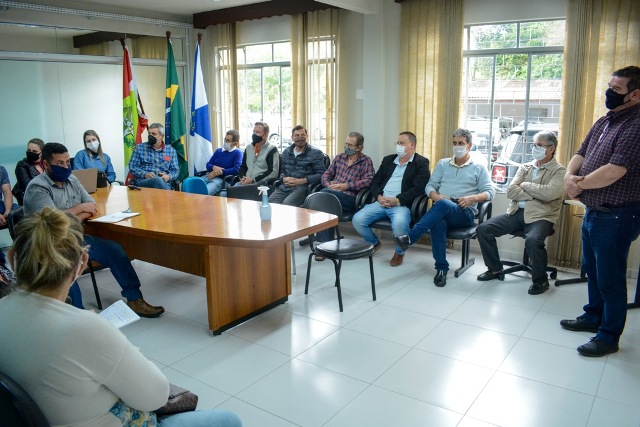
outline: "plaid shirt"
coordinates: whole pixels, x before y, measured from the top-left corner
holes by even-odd
[[[625,175],[609,186],[597,189],[584,190],[580,196],[580,200],[588,207],[613,207],[628,203],[640,201],[640,103],[629,108],[616,112],[610,112],[595,123],[587,135],[577,154],[583,156],[584,160],[578,174],[584,176],[609,163],[624,167],[628,170]]]
[[[169,175],[172,181],[177,179],[179,172],[177,154],[175,150],[167,144],[163,144],[161,149],[153,149],[146,141],[135,146],[134,151],[130,160],[129,165],[130,172],[138,179],[143,179],[147,173],[152,172],[156,174],[161,172]]]
[[[328,187],[332,181],[335,183],[346,183],[350,186],[344,193],[355,197],[359,191],[370,186],[371,181],[374,175],[374,170],[371,158],[361,153],[353,164],[348,165],[348,157],[345,153],[341,153],[336,156],[331,164],[321,177],[321,182],[324,187]]]

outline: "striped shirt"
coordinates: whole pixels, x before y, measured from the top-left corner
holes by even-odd
[[[640,103],[626,109],[616,112],[609,111],[606,116],[600,118],[591,128],[577,154],[585,158],[577,175],[584,176],[609,163],[615,165],[624,167],[628,170],[620,179],[608,186],[601,188],[584,190],[578,198],[588,207],[613,207],[633,202],[640,202]]]
[[[143,179],[147,173],[152,172],[158,175],[159,171],[168,175],[172,181],[178,178],[179,171],[177,153],[171,146],[165,144],[159,149],[154,148],[146,142],[135,145],[135,148],[129,163],[130,172],[138,179]]]
[[[332,182],[338,184],[347,183],[350,187],[343,192],[348,195],[355,197],[359,191],[370,186],[371,181],[374,175],[374,170],[371,158],[361,153],[352,165],[348,165],[348,156],[344,153],[339,153],[333,160],[329,167],[324,173],[321,178],[321,182],[324,187],[328,187]]]

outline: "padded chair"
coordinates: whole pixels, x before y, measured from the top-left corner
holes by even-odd
[[[182,182],[181,191],[191,193],[204,195],[208,195],[208,190],[205,182],[202,178],[198,177],[188,177]]]
[[[427,209],[422,207],[426,202],[421,198],[427,196],[421,196],[414,199],[410,208],[411,219],[410,226],[413,226],[422,216]],[[356,206],[359,211],[364,205],[372,203],[376,201],[376,199],[371,192],[369,188],[361,191],[357,196],[356,201]],[[391,219],[385,218],[374,222],[370,226],[371,228],[384,230],[388,231],[392,231]],[[426,203],[428,203],[427,199]]]
[[[509,268],[505,268],[503,271],[504,274],[514,273],[515,272],[524,271],[531,274],[531,265],[529,255],[525,246],[523,253],[523,259],[521,263],[516,262],[512,261],[500,261],[506,266],[510,266]],[[546,270],[550,273],[550,279],[557,279],[557,268],[548,266]],[[514,237],[518,237],[525,238],[524,232],[521,231],[513,234]],[[552,236],[556,231],[552,228],[550,233],[546,236],[548,237]]]
[[[310,235],[309,237],[311,252],[308,259],[308,264],[305,288],[305,294],[308,294],[310,275],[313,256],[320,256],[331,260],[334,264],[336,277],[335,281],[335,285],[337,289],[340,313],[343,311],[340,277],[341,266],[343,260],[353,260],[368,257],[369,261],[371,281],[372,295],[374,302],[376,299],[375,282],[372,256],[374,251],[374,247],[371,243],[361,240],[341,238],[339,230],[339,226],[334,226],[337,239],[315,245],[315,235]],[[334,194],[318,192],[307,196],[303,205],[304,208],[328,213],[341,217],[342,215],[342,207],[337,197]]]
[[[454,271],[454,277],[458,277],[462,274],[475,263],[475,258],[470,257],[470,240],[476,238],[476,229],[478,225],[491,217],[492,211],[492,202],[488,200],[478,203],[478,213],[475,217],[476,222],[472,225],[465,227],[447,229],[447,239],[454,240],[462,240],[461,266]],[[414,206],[416,206],[416,210],[419,214],[419,218],[426,214],[430,200],[426,194],[421,196],[414,201]]]
[[[16,227],[19,222],[24,216],[24,207],[20,207],[14,210],[9,214],[7,223],[8,223],[10,235],[13,240],[15,240],[16,232]],[[89,260],[87,269],[82,274],[86,274],[88,269],[88,271],[91,277],[93,287],[96,299],[97,306],[99,310],[103,309],[95,276],[95,267],[93,261]]]
[[[3,372],[0,372],[0,424],[4,426],[19,427],[49,427],[50,425],[46,418],[37,404],[21,386]]]

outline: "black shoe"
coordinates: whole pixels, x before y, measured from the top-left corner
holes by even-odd
[[[498,280],[503,281],[505,277],[505,276],[502,269],[498,272],[493,272],[489,270],[479,275],[477,278],[478,281],[489,281],[497,278]]]
[[[577,332],[583,331],[597,333],[600,326],[592,323],[581,317],[579,317],[574,320],[569,319],[561,320],[560,323],[561,327],[567,330],[574,331],[579,331]]]
[[[609,344],[604,342],[596,337],[592,337],[589,342],[578,347],[577,350],[581,355],[589,357],[600,357],[608,354],[617,352],[619,349],[618,344]]]
[[[434,284],[439,287],[443,287],[446,285],[446,281],[447,271],[441,270],[437,270],[437,274],[434,278]]]
[[[528,290],[528,294],[533,295],[535,295],[543,293],[547,290],[549,289],[549,285],[548,281],[546,281],[540,284],[532,284]]]
[[[397,235],[393,234],[392,236],[395,243],[395,244],[403,250],[406,250],[410,245],[410,239],[408,235]]]

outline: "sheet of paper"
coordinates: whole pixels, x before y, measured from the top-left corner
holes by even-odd
[[[118,222],[125,219],[140,215],[140,213],[132,212],[113,212],[115,213],[108,214],[104,216],[92,219],[89,219],[89,221],[98,222],[109,223],[113,223]]]
[[[140,319],[140,318],[123,300],[119,300],[113,304],[102,311],[99,315],[109,321],[115,326],[119,329]]]

